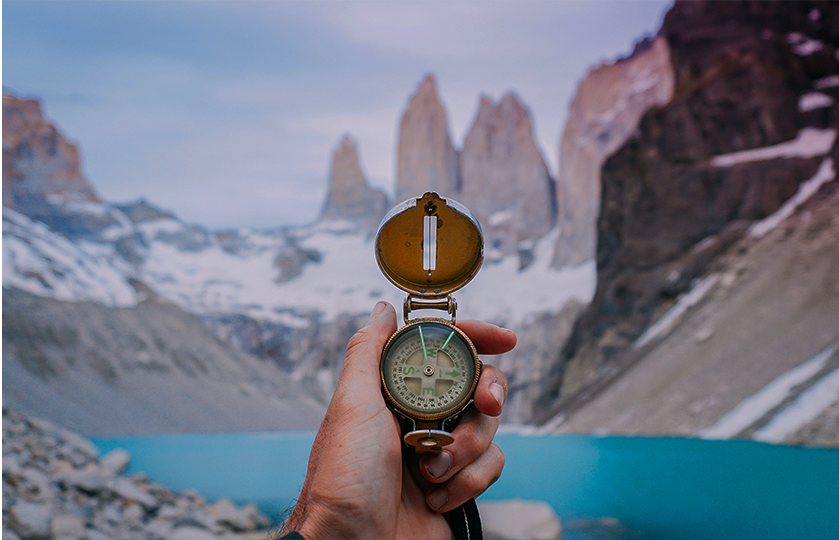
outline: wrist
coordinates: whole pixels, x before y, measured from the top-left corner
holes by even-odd
[[[343,526],[337,513],[326,508],[321,504],[309,497],[307,501],[299,500],[291,516],[283,528],[282,534],[288,534],[295,531],[306,540],[318,540],[340,538],[356,538],[359,534],[357,522],[352,526]]]

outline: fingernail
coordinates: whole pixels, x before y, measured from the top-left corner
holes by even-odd
[[[495,383],[490,384],[489,389],[490,392],[496,400],[499,406],[499,407],[503,407],[506,398],[504,389],[500,384],[493,382]]]
[[[452,462],[452,457],[450,453],[446,451],[441,451],[440,453],[427,459],[425,463],[426,469],[428,471],[429,475],[436,479],[441,477],[450,470]]]
[[[377,316],[382,313],[385,309],[387,304],[383,301],[379,301],[374,307],[374,308],[371,314],[370,319],[371,319]]]
[[[428,504],[434,509],[439,510],[443,508],[448,501],[448,494],[446,489],[440,489],[430,492],[427,497]]]

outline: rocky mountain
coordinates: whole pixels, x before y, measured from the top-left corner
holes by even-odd
[[[291,404],[310,398],[312,411],[322,410],[342,364],[347,341],[364,322],[373,304],[382,297],[399,306],[404,296],[383,277],[376,266],[370,232],[383,211],[381,194],[367,188],[354,143],[346,137],[334,152],[329,194],[321,218],[311,226],[263,231],[214,231],[189,223],[143,199],[123,204],[95,201],[68,207],[41,200],[61,220],[85,221],[90,216],[107,216],[83,235],[72,234],[60,225],[53,226],[4,206],[4,310],[21,321],[4,334],[6,402],[26,412],[66,423],[81,407],[56,408],[60,395],[78,393],[99,404],[85,409],[88,419],[72,426],[83,433],[99,428],[125,431],[127,423],[98,418],[107,412],[101,404],[114,397],[108,377],[131,387],[134,375],[166,365],[165,375],[136,382],[137,389],[147,384],[168,397],[169,379],[198,377],[218,371],[221,395],[212,398],[221,403],[233,400],[261,363],[270,386],[263,393]],[[551,366],[555,349],[562,344],[580,307],[592,296],[594,271],[591,265],[565,271],[548,267],[555,236],[547,234],[528,243],[528,268],[521,269],[522,254],[496,255],[469,286],[458,294],[460,317],[479,317],[512,327],[533,338],[531,345],[490,361],[503,365],[514,384],[507,413],[512,421],[528,420],[536,382]],[[212,355],[198,346],[208,335],[186,340],[153,324],[157,319],[168,320],[173,327],[205,325],[218,342]],[[234,429],[227,421],[184,417],[180,427],[159,416],[138,429]],[[498,131],[499,140],[508,140],[518,124],[534,153],[528,114],[512,95],[507,101],[518,122]],[[128,394],[117,400],[126,415],[159,414]],[[94,376],[79,379],[74,373],[90,356],[103,365]],[[255,414],[250,428],[274,429],[277,423]],[[543,182],[549,181],[540,157],[537,169]],[[156,359],[150,367],[136,361],[137,356]],[[150,297],[167,307],[151,308]],[[286,383],[293,380],[299,393],[291,392]],[[90,343],[108,344],[96,352]],[[175,408],[178,399],[160,401]],[[37,385],[38,391],[15,391]]]
[[[561,232],[556,245],[553,265],[558,267],[579,265],[595,257],[597,238],[596,229],[600,203],[600,172],[604,161],[625,143],[635,131],[643,114],[652,108],[666,104],[672,99],[675,75],[671,63],[669,49],[666,39],[659,37],[641,41],[630,57],[611,63],[604,63],[589,71],[580,83],[569,108],[569,116],[561,139],[559,151],[560,163],[557,185],[558,228]]]
[[[565,432],[592,432],[634,435],[682,435],[715,438],[747,437],[766,442],[839,447],[839,273],[839,181],[827,182],[786,219],[767,231],[772,222],[758,222],[712,262],[705,276],[635,341],[621,362],[611,364],[620,375],[611,382],[601,379],[602,386],[588,385],[588,395],[566,405],[558,430]]]
[[[518,249],[526,250],[526,241],[541,238],[553,228],[556,219],[555,186],[534,138],[530,114],[514,93],[505,95],[496,105],[487,97],[481,98],[477,116],[465,140],[460,159],[462,185],[459,196],[491,234],[489,248],[505,253],[516,253]],[[529,259],[523,259],[523,266],[530,263]]]
[[[437,93],[436,82],[433,76],[427,75],[410,99],[400,122],[397,157],[396,201],[400,202],[411,197],[416,197],[427,191],[436,191],[441,194],[454,194],[460,191],[460,177],[457,152],[452,144],[449,132],[447,115]]]
[[[65,302],[37,296],[9,287],[3,293],[3,400],[6,405],[40,414],[61,425],[91,436],[197,431],[217,431],[307,429],[317,425],[324,409],[322,389],[305,387],[306,382],[297,381],[274,366],[232,348],[211,331],[200,319],[165,301],[135,281],[141,301],[131,307],[109,307],[96,302]],[[321,395],[321,402],[311,396]]]
[[[400,201],[432,189],[466,204],[481,222],[486,239],[487,258],[497,261],[509,255],[518,255],[522,269],[532,261],[535,243],[553,229],[556,219],[556,187],[534,137],[530,112],[514,93],[509,93],[496,104],[486,96],[481,97],[476,117],[460,151],[455,149],[451,141],[446,113],[437,94],[435,79],[430,75],[425,78],[409,101],[401,122],[399,134],[396,200]]]
[[[370,188],[360,166],[356,143],[349,135],[345,135],[333,153],[326,201],[320,215],[320,220],[347,220],[357,224],[373,232],[388,209],[388,197],[383,191]]]
[[[529,111],[512,92],[496,103],[483,97],[461,151],[453,146],[434,77],[426,77],[408,102],[399,130],[397,201],[433,188],[468,205],[480,217],[488,243],[485,265],[473,282],[457,293],[459,318],[481,318],[516,330],[520,346],[506,355],[482,360],[502,367],[511,382],[504,422],[542,424],[548,429],[752,436],[794,406],[819,413],[797,427],[801,442],[824,441],[831,403],[812,405],[812,394],[833,396],[835,321],[834,243],[839,81],[837,6],[827,3],[676,2],[657,37],[643,40],[629,57],[596,67],[581,82],[562,138],[559,182],[552,180],[533,136]],[[340,369],[347,341],[379,298],[398,305],[404,297],[376,268],[370,232],[384,209],[382,196],[366,184],[355,143],[347,136],[334,151],[328,195],[321,218],[310,226],[260,231],[210,231],[142,200],[116,205],[95,198],[82,201],[35,191],[26,205],[10,200],[3,213],[4,312],[17,321],[4,332],[4,395],[24,412],[55,419],[60,398],[31,400],[15,388],[40,388],[31,395],[60,394],[61,386],[102,396],[95,412],[122,383],[164,394],[170,377],[188,389],[214,380],[216,400],[239,412],[249,398],[275,403],[266,407],[324,407]],[[23,166],[31,153],[10,151],[4,163],[4,186],[29,182],[17,170],[45,171],[65,167]],[[736,410],[766,390],[771,407],[745,425]],[[19,99],[4,96],[4,130],[22,126]],[[127,391],[124,405],[140,415],[139,397]],[[221,427],[226,414],[209,407]],[[619,408],[627,421],[615,423]]]
[[[75,211],[92,203],[102,202],[81,172],[81,159],[78,147],[65,139],[55,126],[44,119],[39,102],[33,99],[24,99],[3,93],[3,205],[22,212],[69,235],[83,237],[92,236],[99,228],[113,224],[113,217],[107,214],[101,215]]]
[[[597,234],[597,288],[594,299],[577,322],[554,372],[551,387],[541,396],[542,421],[586,407],[595,395],[618,394],[623,374],[632,366],[633,373],[659,356],[643,352],[657,341],[643,336],[678,305],[681,313],[695,304],[679,304],[679,300],[727,289],[738,275],[737,253],[753,268],[764,245],[754,240],[797,212],[809,198],[830,198],[836,184],[839,77],[839,9],[832,3],[677,2],[666,16],[658,39],[666,40],[675,77],[672,99],[646,112],[629,139],[605,161],[601,171],[601,200]],[[755,279],[776,280],[762,292],[777,300],[794,290],[800,311],[776,318],[776,330],[759,338],[772,327],[767,320],[731,320],[722,316],[699,333],[711,340],[724,323],[741,334],[718,351],[732,367],[697,363],[717,372],[716,387],[704,387],[698,374],[687,383],[703,388],[708,402],[694,401],[690,406],[703,413],[702,420],[653,430],[695,433],[760,385],[836,344],[835,304],[801,304],[801,299],[827,294],[835,298],[837,289],[826,275],[811,289],[801,277],[809,267],[832,264],[836,245],[831,239],[831,209],[821,209],[821,219],[801,226],[809,232],[798,238],[801,247],[786,241],[773,252],[788,265],[755,271]],[[685,404],[683,391],[663,381],[645,396]],[[824,310],[828,329],[808,335],[796,322]],[[739,349],[741,343],[772,354],[758,358]],[[742,294],[722,293],[733,303],[756,290],[744,285]],[[795,234],[796,226],[792,221],[776,238]],[[739,370],[748,374],[749,383],[733,384]],[[818,213],[804,204],[804,223]],[[749,297],[755,310],[768,310],[756,297]],[[796,256],[808,261],[803,268],[791,262]],[[668,354],[669,364],[687,366]],[[777,341],[778,333],[787,333],[786,340]],[[754,250],[754,260],[743,254]]]

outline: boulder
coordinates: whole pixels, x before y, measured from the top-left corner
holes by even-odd
[[[48,504],[19,501],[10,508],[8,517],[5,521],[8,528],[19,535],[22,540],[45,540],[49,538],[51,526],[51,510]]]
[[[478,503],[484,535],[487,540],[547,540],[560,539],[562,530],[560,520],[552,508],[547,503],[540,501],[529,501],[517,499],[503,501],[483,501]]]
[[[104,470],[113,475],[119,474],[125,471],[130,462],[130,455],[125,451],[121,449],[114,449],[100,459],[100,467]]]

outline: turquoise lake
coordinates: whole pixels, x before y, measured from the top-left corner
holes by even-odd
[[[620,537],[639,539],[839,539],[839,450],[778,446],[748,441],[714,441],[680,438],[606,437],[568,435],[536,436],[498,434],[495,442],[505,451],[506,463],[501,479],[482,496],[483,501],[516,498],[548,501],[563,521],[565,539],[605,537],[597,532],[573,525],[607,517],[618,519],[625,528]],[[177,491],[194,488],[211,501],[224,496],[240,503],[252,501],[275,519],[295,500],[303,481],[313,433],[263,433],[187,434],[93,439],[102,452],[121,447],[133,456],[128,473],[143,472],[152,480]]]

